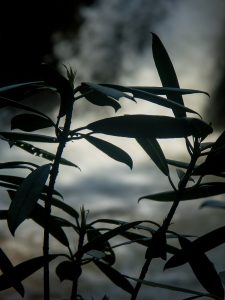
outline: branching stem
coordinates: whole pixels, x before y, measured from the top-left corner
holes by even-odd
[[[50,222],[51,208],[52,198],[55,184],[59,169],[59,166],[63,151],[66,145],[67,139],[70,129],[73,107],[73,102],[71,102],[71,106],[68,110],[65,119],[64,127],[62,132],[58,138],[59,139],[59,143],[54,161],[52,167],[50,174],[49,185],[47,196],[47,200],[45,202],[45,222],[44,235],[43,250],[43,254],[45,258],[44,265],[44,300],[49,300],[50,298],[50,291],[49,268],[49,263],[47,258],[49,254],[49,241],[50,225],[49,220]]]

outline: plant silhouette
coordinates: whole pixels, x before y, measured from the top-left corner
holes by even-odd
[[[151,287],[157,287],[187,294],[189,300],[204,297],[215,299],[224,299],[224,271],[219,274],[205,253],[225,242],[225,226],[218,228],[199,237],[195,238],[171,231],[170,226],[180,202],[189,200],[209,197],[225,193],[224,172],[225,136],[223,132],[215,142],[205,142],[206,138],[213,130],[211,125],[203,121],[199,113],[184,105],[183,95],[198,93],[208,94],[202,91],[180,88],[174,67],[164,46],[156,34],[152,34],[153,39],[152,48],[155,64],[162,83],[162,87],[138,87],[107,84],[85,83],[75,86],[75,72],[68,67],[66,78],[44,63],[41,67],[42,81],[20,83],[0,88],[1,108],[8,106],[24,111],[11,119],[11,132],[0,131],[0,139],[12,146],[20,148],[30,154],[42,157],[45,162],[41,165],[37,165],[31,161],[16,161],[2,162],[0,166],[2,170],[26,169],[29,176],[0,175],[0,186],[7,190],[10,201],[8,209],[0,211],[0,219],[6,222],[13,237],[18,227],[27,219],[31,219],[44,229],[43,248],[43,255],[28,260],[14,266],[4,251],[0,248],[0,267],[2,271],[0,278],[0,291],[13,287],[22,297],[26,294],[22,282],[40,268],[44,268],[43,285],[44,300],[50,300],[50,278],[49,265],[51,261],[58,261],[55,272],[61,281],[67,280],[71,282],[71,299],[84,299],[79,293],[79,281],[85,265],[93,264],[120,289],[129,294],[131,300],[138,299],[140,288],[144,285]],[[90,222],[85,208],[68,205],[56,188],[56,184],[60,163],[69,167],[79,168],[79,166],[63,157],[64,147],[70,147],[69,142],[84,139],[111,158],[132,168],[133,164],[132,158],[122,149],[110,142],[98,137],[99,133],[105,135],[133,139],[138,143],[171,184],[171,191],[141,196],[138,201],[145,199],[155,201],[170,202],[171,206],[162,223],[158,224],[153,220],[135,220],[130,222],[102,217]],[[133,101],[137,98],[173,111],[174,117],[153,115],[128,115],[107,117],[77,128],[72,128],[71,124],[74,106],[78,105],[77,100],[82,99],[96,105],[112,107],[116,113],[122,106],[121,97]],[[164,269],[175,268],[188,262],[197,279],[205,290],[204,292],[153,282],[145,279],[151,263],[156,257],[165,261]],[[134,243],[146,248],[143,254],[144,263],[137,278],[130,274],[124,274],[114,266],[117,256],[116,247],[124,246],[124,241],[112,248],[111,241],[115,237],[121,237],[127,240],[125,244],[129,248]],[[61,98],[57,120],[52,119],[44,113],[24,104],[22,99],[49,89]],[[181,138],[190,157],[187,162],[168,159],[160,145],[160,139],[174,139]],[[48,244],[50,234],[67,249],[66,253],[54,253]],[[55,143],[58,149],[53,153],[39,147],[34,143]],[[224,209],[225,205],[221,202],[211,200],[204,202],[202,206],[217,207]],[[64,212],[69,218],[58,216],[52,213],[52,207],[56,207]],[[64,230],[69,227],[77,237],[77,245]],[[172,179],[171,171],[174,166],[177,170],[178,180]],[[47,135],[38,132],[46,128],[52,129],[52,135]],[[169,242],[174,238],[178,240],[180,248],[173,246]],[[210,181],[205,179],[210,174],[214,179]],[[199,163],[201,157],[206,159]],[[105,295],[102,299],[109,299]]]

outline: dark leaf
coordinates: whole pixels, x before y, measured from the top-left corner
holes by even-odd
[[[76,219],[80,218],[78,213],[74,208],[58,199],[57,199],[53,197],[52,200],[51,204],[56,207],[61,209],[68,214]],[[17,193],[13,190],[7,190],[11,199],[13,199],[15,197],[15,193]],[[40,197],[41,200],[46,201],[47,201],[48,198],[47,195],[41,194]],[[40,211],[39,213],[40,215],[44,215],[44,211]],[[39,210],[42,209],[41,205]],[[44,224],[43,221],[42,224]],[[39,206],[38,207],[39,209]]]
[[[73,281],[80,276],[82,271],[80,267],[75,263],[71,261],[63,261],[58,265],[56,269],[56,273],[59,278],[61,282],[65,280],[68,280]]]
[[[113,265],[115,262],[115,255],[113,251],[109,242],[108,241],[104,241],[106,242],[96,244],[95,248],[92,249],[97,250],[98,250],[104,253],[105,255],[102,259],[107,263],[111,265]],[[102,235],[100,231],[91,226],[88,230],[87,233],[88,241],[90,242],[95,239],[98,238],[100,238]]]
[[[20,184],[21,185],[24,179],[23,177],[7,175],[1,175],[0,173],[0,181],[2,181],[10,184],[12,185],[6,186],[1,184],[3,183],[0,183],[0,185],[5,186],[3,187],[12,188],[9,186],[12,186],[13,191],[16,187],[16,190]],[[53,193],[53,194],[58,196],[63,199],[63,197],[58,191],[54,190]],[[42,192],[46,194],[48,190],[48,186],[45,185]]]
[[[12,264],[1,248],[0,251],[0,268],[3,274],[7,279],[8,282],[10,286],[14,287],[17,292],[23,297],[24,297],[24,288],[20,281],[16,275]]]
[[[225,164],[224,160],[225,152],[225,130],[218,138],[215,143],[211,145],[211,149],[205,161],[195,169],[194,174],[197,175],[216,174],[221,172],[225,172]]]
[[[94,262],[99,269],[115,284],[119,287],[123,289],[125,291],[131,294],[133,293],[134,289],[133,287],[127,279],[126,277],[116,270],[108,265],[100,261],[96,260],[94,260]]]
[[[223,226],[212,231],[198,238],[192,242],[192,252],[194,253],[199,251],[203,253],[211,250],[215,248],[224,243],[225,243],[225,226]],[[187,258],[185,255],[184,251],[182,249],[178,251],[177,252],[174,256],[169,259],[165,265],[165,269],[172,268],[185,264],[187,262]]]
[[[45,257],[41,256],[26,261],[17,265],[18,266],[13,267],[13,273],[19,281],[22,281],[38,270],[44,266],[44,258]],[[12,284],[10,283],[9,276],[5,274],[4,274],[0,276],[0,289],[1,291],[9,288],[12,287]],[[57,257],[59,255],[48,255],[47,259],[49,262]]]
[[[17,190],[18,186],[16,185],[11,184],[3,182],[0,182],[0,186],[6,188],[14,190]]]
[[[51,216],[49,220],[49,231],[51,235],[55,238],[61,243],[65,246],[68,247],[69,243],[65,233],[64,232],[62,228],[61,229],[62,224],[58,219],[53,216]],[[35,222],[42,227],[45,228],[45,221],[44,216],[45,214],[44,209],[41,205],[37,204],[36,204],[35,208],[29,217]]]
[[[34,134],[27,133],[13,132],[0,132],[0,137],[1,139],[1,135],[4,139],[10,140],[17,141],[21,140],[28,141],[46,143],[56,143],[58,142],[56,138],[44,135]]]
[[[122,220],[108,219],[103,218],[105,219],[98,219],[91,223],[90,225],[92,225],[98,223],[105,223],[118,225],[122,225],[129,224],[129,222],[121,221]],[[157,230],[154,229],[149,227],[150,226],[139,225],[139,224],[132,227],[134,229],[141,229],[146,231],[152,234],[153,233]],[[156,222],[148,220],[142,220],[142,224],[144,222],[152,224],[158,227],[159,229],[160,225]],[[123,233],[123,231],[119,234]]]
[[[187,200],[198,199],[217,195],[224,194],[225,192],[225,183],[221,182],[211,182],[207,183],[201,184],[193,188],[187,188],[185,189],[180,197],[181,202],[182,201]],[[170,191],[166,192],[158,193],[144,196],[138,199],[140,200],[144,199],[159,201],[166,202],[175,201],[177,198],[177,193],[173,191]]]
[[[15,176],[8,175],[4,175],[0,174],[0,179],[1,181],[9,183],[17,186],[21,184],[24,179],[23,177]]]
[[[50,161],[54,161],[55,157],[55,154],[53,154],[47,151],[40,148],[36,147],[31,144],[27,143],[23,141],[11,141],[10,144],[11,146],[15,146],[14,145],[22,149],[27,152],[31,153],[33,155],[41,157]],[[60,164],[76,167],[76,168],[80,169],[78,166],[71,162],[66,159],[62,158],[60,160]]]
[[[153,40],[152,41],[152,48],[153,56],[158,73],[162,83],[163,88],[164,87],[168,87],[179,88],[179,83],[176,74],[175,70],[168,54],[164,46],[159,38],[156,34],[152,33]],[[175,95],[170,93],[171,92],[167,92],[166,96],[169,98],[182,105],[184,105],[183,98],[182,100],[182,95],[176,94]],[[177,117],[185,117],[186,115],[187,114],[183,111],[185,110],[177,109],[173,109],[174,115]]]
[[[133,162],[131,158],[125,151],[114,145],[108,142],[98,138],[94,137],[90,135],[84,135],[83,137],[90,143],[110,157],[115,160],[123,163],[127,165],[132,169],[133,165]]]
[[[97,92],[107,97],[118,101],[121,98],[127,98],[134,101],[134,98],[131,96],[122,92],[119,90],[113,87],[106,86],[98,84],[90,83],[82,83],[82,85],[87,86],[96,92]]]
[[[154,162],[163,173],[167,176],[169,175],[169,169],[163,152],[159,144],[156,139],[152,138],[137,138],[137,141],[144,150]]]
[[[129,88],[132,88],[137,89],[143,91],[158,95],[167,95],[168,91],[172,96],[175,95],[182,95],[197,94],[199,93],[207,95],[209,98],[209,94],[207,92],[199,90],[191,89],[187,89],[171,87],[157,87],[139,86],[133,86]]]
[[[168,290],[190,294],[198,295],[203,297],[204,296],[214,298],[211,295],[207,294],[192,290],[179,287],[168,285],[160,283],[158,283],[150,281],[137,279],[129,276],[125,276],[128,278],[136,282],[139,282],[143,284],[144,285],[153,287],[160,288]]]
[[[76,230],[77,228],[73,223],[61,217],[56,216],[52,216],[52,220],[53,222],[58,224],[61,227],[70,227]]]
[[[32,81],[34,82],[30,82],[15,84],[1,87],[0,89],[0,93],[4,93],[8,91],[17,90],[21,88],[28,87],[33,87],[43,85],[43,81]]]
[[[77,211],[71,206],[65,203],[60,200],[56,199],[53,198],[52,201],[52,205],[63,210],[65,212],[76,219],[80,218],[79,217],[79,215]]]
[[[81,251],[83,253],[85,253],[91,250],[96,248],[99,244],[103,244],[104,243],[110,239],[128,230],[129,229],[134,227],[142,222],[143,221],[134,221],[136,222],[132,222],[124,224],[123,224],[113,229],[112,229],[105,233],[100,236],[97,237],[86,244],[83,247]]]
[[[189,165],[188,163],[174,160],[166,159],[167,163],[171,165],[179,168],[188,169]]]
[[[220,148],[225,146],[225,131],[223,131],[220,135],[215,142],[215,143],[212,144],[211,151],[212,153],[217,150],[220,149]]]
[[[116,136],[120,136],[134,138],[179,138],[186,137],[192,135],[196,137],[202,137],[207,135],[212,132],[212,128],[201,120],[192,118],[174,118],[166,116],[142,115],[125,115],[123,116],[115,117],[99,120],[90,124],[85,127],[90,130],[96,133],[101,133]]]
[[[116,111],[121,108],[121,106],[118,102],[104,94],[94,90],[85,84],[82,84],[79,89],[80,93],[90,102],[95,105],[100,106],[108,106],[113,107],[115,111]]]
[[[48,117],[48,116],[41,112],[28,106],[15,101],[7,98],[3,97],[0,96],[0,107],[3,106],[9,106],[25,110],[26,111],[32,112],[37,114],[38,115],[42,116],[47,119],[53,124],[55,123]]]
[[[19,129],[27,132],[31,132],[37,130],[54,126],[54,122],[53,124],[49,119],[33,114],[22,114],[14,116],[11,120],[11,129]]]
[[[198,113],[191,109],[170,99],[166,99],[163,97],[156,95],[156,91],[151,91],[150,87],[148,91],[147,87],[146,90],[140,87],[127,87],[116,85],[105,84],[102,86],[113,87],[114,87],[120,91],[132,94],[135,98],[136,99],[140,99],[145,100],[158,105],[175,110],[176,109],[183,110],[185,114],[185,112],[187,112],[191,113],[198,114]],[[164,95],[168,93],[171,89],[172,88],[167,88],[167,90],[163,93],[162,94]],[[172,95],[175,94],[174,91],[170,94]],[[178,93],[179,96],[183,93]],[[175,90],[179,91],[181,90],[177,89]],[[163,89],[165,88],[160,88]]]
[[[142,235],[127,231],[120,234],[122,235],[122,236],[134,242],[144,246],[147,247],[149,246],[149,240],[151,240],[151,238],[147,238],[147,237]],[[175,247],[168,244],[166,244],[166,252],[173,254],[177,253],[178,249]]]
[[[177,173],[178,176],[180,180],[182,180],[186,173],[182,170],[180,169],[176,169]]]
[[[208,143],[201,143],[200,146],[200,150],[203,151],[204,151],[211,148],[214,143],[210,142],[206,142]]]
[[[81,93],[87,100],[96,105],[103,106],[109,106],[113,107],[116,111],[121,107],[118,101],[121,98],[127,98],[131,100],[135,101],[133,97],[127,94],[122,92],[118,89],[113,87],[106,86],[98,84],[90,83],[82,83],[82,84],[79,89]]]
[[[23,168],[28,169],[32,171],[34,169],[32,168],[37,168],[38,166],[36,164],[28,162],[22,161],[11,161],[13,162],[8,162],[0,163],[0,169],[8,169],[19,168]]]
[[[56,88],[60,94],[61,100],[59,115],[59,117],[63,117],[72,107],[74,101],[73,88],[71,85],[69,80],[68,80],[55,70],[53,68],[46,64],[42,64],[41,67],[41,71],[44,79],[47,84]]]
[[[40,167],[35,170],[28,175],[24,180],[17,190],[15,196],[12,200],[11,204],[9,208],[8,217],[8,226],[10,231],[14,235],[16,228],[30,215],[34,208],[39,198],[49,174],[50,170],[50,165],[48,164]]]
[[[181,246],[188,261],[190,265],[198,280],[202,285],[208,292],[221,298],[222,300],[224,297],[224,291],[220,278],[215,269],[213,265],[206,255],[198,249],[194,248],[195,249],[193,252],[192,246],[192,242],[185,238],[180,236],[179,239]]]

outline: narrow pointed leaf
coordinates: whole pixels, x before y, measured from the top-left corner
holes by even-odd
[[[68,246],[68,240],[61,226],[63,226],[62,222],[60,222],[60,218],[57,218],[51,215],[49,221],[49,230],[50,234],[63,244],[63,245]],[[34,209],[31,213],[27,218],[30,218],[39,225],[44,228],[45,228],[45,220],[44,218],[45,212],[43,207],[37,203],[36,204]],[[11,190],[8,190],[8,193],[12,201],[15,196],[15,192]],[[5,214],[6,216],[6,212],[2,212],[2,216],[3,218]],[[8,216],[8,211],[7,213],[7,218]],[[74,225],[70,226],[73,227],[73,226]]]
[[[123,224],[113,229],[112,229],[98,237],[85,244],[81,250],[82,253],[85,253],[93,249],[98,245],[104,243],[110,239],[129,229],[134,227],[142,222],[143,221],[134,221],[136,222],[132,222],[124,224]]]
[[[172,96],[175,95],[181,95],[198,94],[204,94],[210,97],[210,96],[207,92],[199,90],[193,89],[189,89],[170,87],[157,87],[139,86],[133,86],[129,88],[132,88],[137,89],[143,91],[159,95],[167,95],[168,91]]]
[[[200,146],[201,151],[208,150],[206,149],[211,149],[211,148],[214,143],[210,142],[206,142],[208,143],[201,143]]]
[[[52,205],[58,208],[59,208],[68,214],[76,219],[80,218],[79,217],[79,215],[77,211],[71,206],[65,203],[60,200],[56,199],[53,198],[52,201]]]
[[[106,97],[111,98],[118,101],[119,99],[124,97],[130,99],[134,101],[134,98],[132,96],[125,94],[119,90],[115,88],[107,86],[91,83],[83,83],[83,85],[87,85],[88,86],[92,89],[100,93],[101,94],[105,95]]]
[[[135,138],[178,138],[186,137],[192,135],[196,137],[204,137],[211,133],[212,129],[209,125],[198,119],[190,118],[174,118],[166,116],[144,115],[125,115],[121,116],[103,119],[92,123],[86,126],[87,129],[91,130],[96,133],[101,133],[116,136]]]
[[[192,246],[192,242],[191,242],[187,239],[183,237],[179,236],[179,240],[182,248],[189,263],[198,280],[207,291],[211,294],[213,294],[222,299],[224,298],[224,290],[220,278],[211,262],[205,254],[199,250],[198,251],[195,247],[195,251],[193,251]]]
[[[0,169],[7,169],[20,168],[24,168],[28,169],[32,171],[34,169],[32,168],[37,168],[38,166],[36,164],[28,162],[22,161],[11,161],[13,162],[8,162],[0,163]]]
[[[17,185],[9,184],[11,183],[0,182],[0,186],[8,189],[17,190],[18,188],[18,186]]]
[[[224,194],[225,192],[225,183],[221,182],[211,182],[207,183],[201,184],[194,188],[187,188],[185,189],[180,197],[180,201],[198,199],[217,195]],[[143,196],[139,199],[139,201],[143,199],[153,200],[158,201],[166,202],[171,201],[175,201],[177,198],[177,193],[173,191],[169,191],[167,192],[157,193],[155,194]]]
[[[139,282],[143,284],[144,285],[153,287],[160,288],[173,291],[185,293],[189,294],[198,295],[203,297],[204,296],[208,297],[213,298],[213,296],[209,294],[204,293],[192,290],[179,287],[163,284],[150,281],[144,280],[142,280],[128,276],[125,276],[128,278],[136,282]]]
[[[41,157],[50,161],[54,161],[55,157],[55,154],[54,154],[30,144],[23,141],[11,141],[10,144],[12,146],[16,146],[24,150],[25,151],[37,156]],[[76,167],[76,168],[80,169],[77,165],[64,158],[61,158],[60,160],[60,164],[68,166]]]
[[[33,87],[31,86],[35,87],[38,86],[43,85],[43,81],[34,81],[30,82],[27,82],[23,83],[15,84],[4,86],[0,88],[0,93],[3,93],[14,90],[26,87]]]
[[[42,116],[47,119],[51,122],[53,123],[53,121],[46,115],[38,110],[34,109],[33,108],[26,105],[25,105],[13,100],[0,96],[0,108],[4,103],[4,106],[8,106],[17,108],[27,111],[32,112],[38,115]]]
[[[174,94],[183,95],[194,94],[199,93],[207,95],[209,98],[209,94],[207,92],[199,90],[192,89],[188,89],[171,87],[162,87],[142,86],[123,86],[112,84],[101,84],[99,85],[109,87],[125,92],[129,92],[132,91],[128,89],[132,89],[147,92],[157,95],[166,95],[169,91],[172,95]]]
[[[79,215],[77,211],[69,205],[53,197],[52,200],[51,205],[61,209],[68,214],[78,220],[79,216]],[[37,221],[37,223],[43,227],[44,227],[44,208],[40,205],[37,203],[35,207],[35,212],[32,212],[30,216],[29,217]],[[50,219],[50,223],[56,223],[60,226],[72,227],[75,228],[74,224],[62,218],[53,216],[51,215]],[[13,190],[7,190],[11,200],[15,197],[16,192]],[[47,195],[41,194],[40,196],[40,200],[47,201],[48,201],[48,199]]]
[[[125,291],[131,294],[133,293],[134,289],[130,282],[128,281],[126,277],[116,270],[108,265],[100,261],[96,260],[94,260],[94,262],[99,269],[115,284],[119,287],[123,289]]]
[[[24,288],[20,281],[14,272],[14,269],[12,264],[1,248],[0,251],[0,268],[2,272],[8,279],[10,285],[15,288],[16,291],[23,297],[24,297]]]
[[[95,105],[100,106],[108,106],[112,107],[116,111],[121,108],[121,105],[113,98],[102,92],[100,92],[92,87],[89,86],[89,85],[82,83],[82,84],[79,89],[80,93],[90,102]]]
[[[30,132],[41,129],[51,127],[55,124],[48,119],[34,114],[19,114],[21,115],[17,115],[11,119],[11,129],[19,129],[28,132]]]
[[[14,235],[15,231],[20,224],[29,216],[35,207],[36,204],[44,187],[50,171],[50,165],[48,164],[40,167],[35,170],[27,176],[19,187],[14,198],[11,203],[8,214],[8,226],[10,231]]]
[[[115,262],[115,255],[113,251],[109,242],[108,241],[104,241],[106,242],[96,244],[95,248],[92,250],[98,250],[104,253],[105,255],[102,259],[107,263],[111,265],[113,265]],[[87,232],[88,241],[90,242],[91,241],[97,238],[100,238],[102,235],[100,231],[91,226]]]
[[[169,175],[169,169],[163,152],[157,140],[153,138],[138,138],[136,139],[139,144],[154,162],[163,173],[167,176]]]
[[[12,187],[13,191],[15,186],[16,190],[20,184],[21,185],[25,178],[17,176],[5,175],[1,175],[0,173],[0,181],[1,181],[11,184],[13,188]],[[58,191],[54,190],[53,193],[54,195],[58,196],[63,199],[63,197]],[[45,193],[46,194],[48,190],[48,186],[46,184],[43,189],[43,193]]]
[[[133,165],[133,162],[131,158],[125,151],[118,147],[108,142],[98,138],[94,137],[90,135],[84,135],[84,138],[90,143],[103,152],[110,157],[115,160],[123,163],[127,165],[132,169]]]
[[[35,134],[26,133],[14,132],[0,132],[0,137],[1,139],[1,135],[4,139],[16,141],[17,140],[21,140],[28,141],[46,143],[56,143],[58,142],[56,138],[50,136]]]
[[[195,169],[194,174],[197,175],[216,174],[221,172],[225,172],[225,164],[224,160],[225,152],[225,130],[218,138],[215,143],[212,144],[211,149],[209,153],[206,158],[205,162],[204,162]]]
[[[137,243],[146,247],[150,246],[149,245],[149,241],[151,238],[152,237],[148,238],[147,237],[142,235],[127,231],[120,234],[124,237],[135,243]],[[176,254],[178,250],[177,248],[168,244],[166,244],[166,251],[167,253]]]
[[[55,216],[51,216],[49,222],[49,230],[50,234],[62,244],[67,247],[68,247],[69,243],[66,235],[61,227],[61,223],[59,224],[58,220],[53,217]],[[44,208],[43,208],[39,205],[40,206],[35,206],[35,210],[32,213],[30,217],[32,218],[32,220],[42,227],[45,228],[44,212]]]
[[[166,99],[163,97],[156,95],[155,91],[151,92],[150,90],[139,89],[139,87],[126,87],[117,85],[113,85],[105,84],[102,86],[113,87],[114,87],[120,91],[132,94],[135,100],[138,99],[142,99],[161,106],[175,110],[176,109],[183,110],[185,114],[185,112],[187,112],[200,115],[197,112],[187,107],[182,104],[176,102],[171,99]],[[171,89],[167,89],[167,92],[164,92],[163,95],[168,93]],[[171,91],[171,95],[175,94]],[[178,93],[179,96],[182,93]]]
[[[224,243],[225,243],[225,226],[218,228],[200,237],[193,241],[192,242],[192,251],[193,253],[199,251],[203,252],[204,253],[209,251],[215,248]],[[177,251],[177,253],[169,259],[165,265],[164,269],[172,268],[185,264],[187,261],[187,256],[186,258],[185,253],[182,249]]]
[[[19,281],[22,281],[38,270],[44,266],[44,262],[45,260],[43,256],[41,256],[26,261],[17,265],[13,267],[13,273]],[[12,285],[10,282],[9,276],[5,274],[4,274],[0,276],[0,291],[10,288]],[[48,255],[47,258],[48,262],[49,262],[59,256],[57,255]]]
[[[170,58],[163,44],[159,38],[156,34],[152,33],[152,48],[153,56],[158,73],[162,83],[163,88],[164,87],[170,87],[179,88],[179,83],[177,78],[176,73]],[[176,94],[176,95],[172,94],[168,91],[166,95],[168,99],[169,98],[182,105],[184,105],[184,103],[181,95]],[[184,110],[178,109],[173,109],[174,115],[177,117],[186,117],[186,112],[185,114]]]
[[[166,159],[166,160],[168,164],[179,168],[188,169],[189,165],[188,163],[174,160],[168,159]]]

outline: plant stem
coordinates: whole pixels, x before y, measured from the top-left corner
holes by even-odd
[[[178,190],[177,190],[172,181],[170,177],[169,178],[171,185],[176,193],[177,196],[170,209],[169,212],[164,221],[161,228],[164,233],[166,233],[171,223],[173,217],[179,204],[182,194],[189,180],[196,163],[197,160],[199,156],[199,143],[197,137],[194,142],[193,153],[191,153],[191,160],[188,168],[183,178],[180,182],[178,186]],[[145,277],[147,273],[152,260],[152,257],[148,258],[147,258],[142,268],[139,278],[139,280],[144,280]],[[137,296],[142,284],[141,282],[137,282],[134,291],[132,295],[131,300],[136,300]]]
[[[73,107],[73,103],[71,103],[71,106],[66,115],[65,120],[64,127],[62,132],[59,137],[59,143],[54,161],[52,167],[50,174],[49,185],[47,196],[47,200],[45,202],[45,217],[44,240],[43,244],[44,266],[44,300],[49,300],[50,298],[50,290],[49,267],[49,263],[47,258],[49,254],[49,229],[50,224],[49,223],[51,212],[51,205],[54,188],[59,169],[59,166],[62,154],[67,142],[67,137],[69,134],[72,116]]]
[[[82,258],[83,254],[81,251],[82,248],[84,243],[84,239],[86,232],[86,231],[85,227],[81,226],[79,234],[79,237],[78,248],[75,263],[75,269],[77,269],[76,272],[73,282],[71,296],[71,300],[75,300],[77,299],[78,281],[79,278],[81,274],[81,270]]]
[[[152,260],[152,258],[148,259],[146,259],[141,271],[139,278],[139,280],[144,280],[145,277],[147,273]],[[141,282],[137,282],[136,287],[135,285],[134,292],[132,294],[131,300],[136,300],[138,294],[142,284]]]
[[[171,223],[173,217],[179,204],[183,192],[189,180],[195,166],[197,160],[199,156],[199,143],[197,139],[195,139],[194,144],[193,154],[192,154],[190,163],[188,168],[183,178],[180,182],[178,187],[176,199],[173,203],[168,214],[163,223],[162,227],[164,228],[165,232],[167,231]]]

